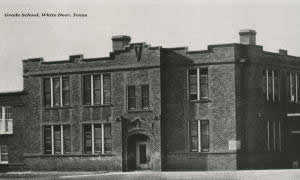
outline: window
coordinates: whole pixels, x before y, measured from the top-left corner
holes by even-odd
[[[128,88],[127,92],[128,106],[128,110],[132,110],[136,109],[136,87],[134,86],[129,86],[126,88]]]
[[[45,125],[43,128],[44,150],[44,154],[53,154],[51,155],[58,154],[69,154],[71,151],[70,125]]]
[[[208,152],[209,150],[209,121],[207,120],[198,120],[194,121],[191,121],[190,125],[190,129],[191,151],[196,152]]]
[[[100,154],[108,153],[112,151],[112,143],[111,128],[111,124],[105,123],[107,124],[84,124],[83,127],[83,139],[84,145],[83,150],[85,154],[93,154],[102,153]]]
[[[263,71],[263,82],[264,80],[263,91],[265,98],[266,96],[267,101],[274,101],[272,102],[279,101],[280,99],[280,74],[279,70],[269,70],[267,69]]]
[[[142,102],[141,100],[142,108],[144,109],[148,109],[149,107],[149,85],[142,85],[141,88],[141,96]]]
[[[13,110],[12,107],[3,106],[1,107],[0,105],[0,134],[12,134],[13,132],[13,122],[12,113],[13,115],[12,110]]]
[[[299,88],[299,80],[298,82],[299,78],[299,73],[290,72],[289,71],[287,75],[288,89],[288,100],[291,102],[298,102],[299,98],[298,96]]]
[[[0,164],[8,164],[8,146],[6,145],[0,145]]]
[[[208,97],[208,68],[194,68],[188,70],[188,75],[189,93],[189,99],[192,100],[196,100],[207,99]]]
[[[282,136],[281,121],[269,121],[268,119],[267,124],[267,151],[270,152],[277,152],[275,151],[281,152],[282,148]]]
[[[52,107],[69,106],[70,104],[70,91],[69,78],[67,77],[53,77],[55,78],[49,77],[51,78],[44,78],[43,81],[43,91],[44,97],[43,95],[44,106],[47,107]]]
[[[111,83],[110,74],[100,74],[96,75],[84,75],[83,78],[83,104],[86,105],[99,105],[110,104],[111,102]]]

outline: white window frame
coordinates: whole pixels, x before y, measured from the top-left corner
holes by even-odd
[[[56,124],[52,125],[43,125],[46,126],[51,126],[51,155],[55,155],[54,148],[54,126],[60,126],[61,136],[60,135],[61,143],[61,150],[60,154],[62,155],[65,154],[64,149],[64,144],[63,127],[64,125],[68,125],[69,126],[68,124],[64,124],[58,125],[59,124]],[[44,136],[43,134],[43,138],[44,140]],[[43,147],[44,149],[44,144]]]
[[[8,164],[8,146],[6,145],[0,145],[0,164]],[[7,155],[7,161],[2,161],[1,159],[3,158],[1,157],[5,155],[6,157]],[[6,153],[2,152],[2,150],[1,150],[4,146],[6,149]]]
[[[91,105],[95,105],[94,102],[94,76],[99,75],[100,75],[100,105],[104,105],[104,89],[103,84],[104,86],[103,80],[103,76],[104,74],[102,73],[100,74],[90,75],[91,77],[90,79],[91,83],[90,81],[91,85]]]
[[[13,110],[11,106],[0,106],[1,110],[2,114],[1,112],[0,123],[0,134],[13,134],[13,118],[11,117],[9,117],[11,118],[6,119],[6,110],[9,109],[11,110],[11,116],[14,115],[13,114]],[[12,128],[9,128],[10,127]]]
[[[197,73],[197,100],[190,100],[193,101],[198,101],[204,99],[208,99],[208,95],[207,97],[201,97],[200,90],[200,83],[201,85],[200,78],[200,69],[205,68],[207,68],[207,72],[208,71],[208,67],[198,67],[194,68],[188,68],[187,73],[188,78],[187,79],[187,86],[188,84],[187,91],[188,98],[190,101],[189,86],[190,86],[189,83],[189,71],[192,69],[196,69]],[[208,74],[207,75],[208,77]]]
[[[94,127],[96,125],[101,124],[101,154],[105,154],[105,146],[104,142],[105,144],[104,140],[105,142],[104,135],[104,124],[110,124],[108,123],[90,123],[86,124],[82,124],[85,125],[91,125],[92,131],[91,129],[92,137],[92,154],[97,154],[99,153],[95,153],[95,142]],[[83,145],[84,147],[84,144]]]

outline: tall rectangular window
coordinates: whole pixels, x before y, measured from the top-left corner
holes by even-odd
[[[141,102],[143,110],[144,109],[148,109],[149,107],[149,85],[142,85],[141,88],[141,96],[142,102]]]
[[[62,80],[62,96],[63,106],[69,106],[70,104],[70,91],[69,78],[67,77],[63,77]]]
[[[50,78],[46,78],[43,80],[43,84],[44,98],[44,106],[46,107],[50,107],[51,105],[51,85]]]
[[[102,153],[102,128],[101,124],[95,124],[94,127],[94,139],[95,153]]]
[[[189,92],[189,99],[192,100],[196,100],[207,99],[208,97],[208,68],[192,68],[188,70],[188,76],[189,88],[188,86]]]
[[[273,94],[273,83],[272,74],[272,70],[269,70],[268,73],[268,98],[266,99],[270,100],[274,99],[272,98]]]
[[[200,99],[208,98],[208,68],[200,68]]]
[[[136,90],[135,86],[128,86],[127,89],[128,87],[127,92],[128,106],[128,110],[132,110],[136,109]]]
[[[44,154],[52,154],[52,137],[51,126],[44,126],[43,134],[44,136]]]
[[[0,106],[0,134],[12,134],[13,132],[13,116],[12,118],[13,113],[13,109],[12,107],[4,106]]]
[[[54,154],[61,154],[61,149],[62,151],[61,146],[61,126],[54,126]]]
[[[189,99],[192,100],[197,100],[198,98],[197,96],[198,92],[197,87],[198,89],[197,84],[198,84],[197,81],[197,69],[189,69]]]
[[[296,102],[297,100],[296,96],[298,95],[296,95],[297,81],[296,74],[293,72],[288,72],[287,83],[288,81],[288,98],[290,102]]]
[[[51,78],[44,78],[43,81],[43,102],[45,107],[56,107],[69,106],[70,104],[70,91],[69,78],[67,77],[53,77],[55,78],[49,77]]]
[[[66,154],[70,153],[71,150],[70,125],[46,125],[44,126],[43,127],[43,138],[44,142],[43,144],[44,154],[53,154],[51,155],[58,154]]]
[[[200,152],[208,152],[209,150],[209,121],[207,120],[197,120],[195,121],[191,121],[190,126],[190,133],[191,147],[191,151]]]
[[[84,153],[89,154],[93,153],[92,152],[92,126],[88,124],[87,124],[83,126],[83,129],[84,133],[83,131],[84,145]]]
[[[0,145],[0,164],[8,164],[8,146],[6,145]]]
[[[262,87],[264,96],[265,96],[267,101],[274,101],[272,102],[280,101],[280,72],[279,70],[275,70],[265,69],[267,70],[263,70],[263,82],[264,82]]]
[[[268,80],[267,76],[268,70],[263,70],[263,85],[262,86],[264,98],[265,96],[268,101]]]
[[[83,78],[83,104],[86,105],[99,105],[110,104],[111,102],[111,81],[110,74],[99,74],[95,75],[84,75]]]
[[[103,88],[104,104],[110,104],[111,102],[111,79],[110,74],[104,74],[103,77]]]
[[[53,106],[60,106],[60,78],[53,78]]]
[[[89,75],[85,75],[87,76],[83,76],[83,103],[86,105],[90,105],[91,103],[91,76]]]
[[[71,153],[71,136],[70,125],[63,125],[63,151],[66,155],[67,154]]]
[[[267,152],[281,152],[282,142],[282,132],[281,121],[279,120],[274,120],[272,121],[268,120],[266,121],[267,125]]]
[[[199,152],[197,151],[199,151],[198,142],[198,121],[191,121],[190,128],[191,144],[191,151]]]
[[[209,150],[209,121],[207,120],[202,120],[200,121],[201,123],[201,132],[200,130],[201,134],[201,150],[204,152],[208,152]]]
[[[101,104],[101,76],[99,75],[94,75],[93,78],[93,89],[94,87],[93,92],[94,90],[93,94],[94,98],[93,96],[94,104],[97,105]]]
[[[104,124],[104,149],[105,153],[113,151],[112,150],[112,143],[111,128],[111,124]]]
[[[280,74],[279,70],[275,70],[274,73],[274,101],[279,101],[280,99]]]
[[[111,124],[105,123],[97,124],[84,124],[83,127],[83,135],[84,145],[83,149],[85,154],[94,154],[99,153],[103,154],[106,153],[111,152],[112,146],[111,126]]]

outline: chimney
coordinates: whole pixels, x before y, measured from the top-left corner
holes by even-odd
[[[279,53],[280,55],[284,55],[284,56],[288,55],[288,51],[283,49],[279,49]]]
[[[113,51],[116,51],[123,50],[126,45],[128,45],[131,39],[131,37],[129,36],[123,35],[119,35],[117,36],[113,36],[112,39],[112,45]]]
[[[245,30],[241,30],[239,33],[240,37],[240,42],[241,44],[250,45],[256,45],[256,32],[255,30],[247,29],[243,29]]]

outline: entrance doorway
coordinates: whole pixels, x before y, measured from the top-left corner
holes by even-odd
[[[128,138],[127,149],[127,162],[128,170],[145,170],[150,168],[149,164],[150,158],[149,137],[143,134],[135,134],[137,135],[133,135]]]

